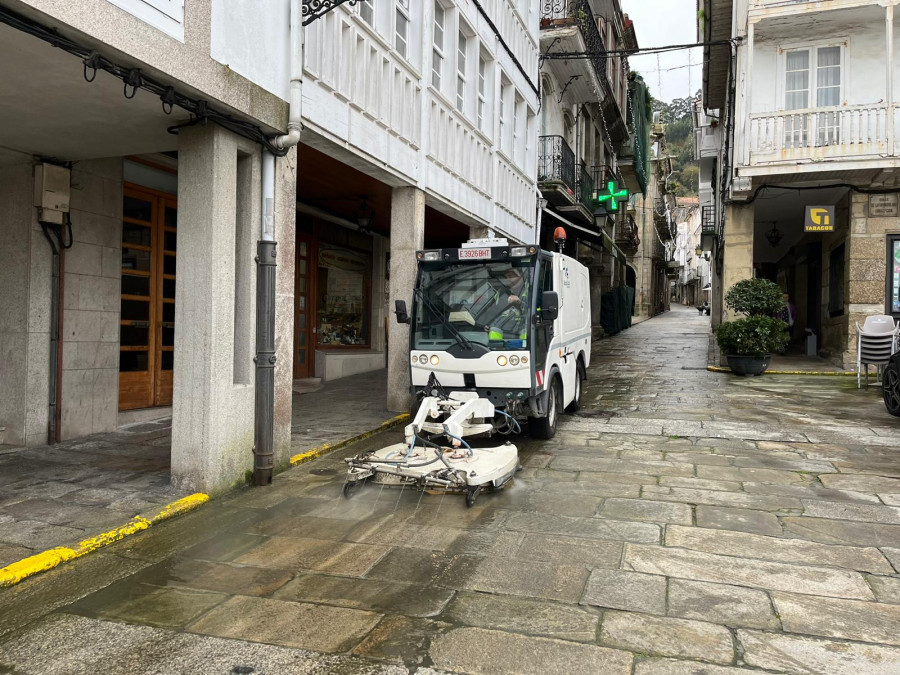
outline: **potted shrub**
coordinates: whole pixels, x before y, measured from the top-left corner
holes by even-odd
[[[720,350],[725,354],[732,372],[739,375],[761,375],[768,367],[772,353],[784,350],[789,342],[790,336],[786,330],[787,324],[774,316],[783,306],[783,293],[777,284],[763,279],[745,279],[736,284],[725,294],[725,303],[728,308],[746,317],[722,324],[716,329],[716,337]]]

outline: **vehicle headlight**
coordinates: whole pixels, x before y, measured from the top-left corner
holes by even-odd
[[[411,357],[411,362],[414,366],[415,365],[418,363],[418,356],[417,356],[413,354]]]
[[[428,359],[427,355],[423,354],[419,356],[419,363],[423,365],[427,365]]]
[[[507,361],[507,356],[502,355],[498,356],[497,361],[498,365],[502,367],[507,365],[508,359]]]
[[[528,362],[528,357],[526,356],[522,356],[520,360],[522,364],[527,364]]]
[[[509,364],[513,366],[517,366],[519,364],[520,360],[518,356],[514,355],[513,355],[509,357]]]
[[[432,366],[436,366],[439,364],[440,360],[438,355],[432,355],[430,359],[430,362]]]

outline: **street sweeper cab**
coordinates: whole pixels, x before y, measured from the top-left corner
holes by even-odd
[[[503,488],[519,467],[517,448],[510,441],[495,447],[472,447],[464,438],[528,432],[537,438],[548,439],[555,435],[562,410],[574,411],[580,408],[583,383],[590,360],[591,316],[587,268],[570,257],[529,245],[511,245],[506,239],[480,239],[467,242],[460,247],[417,251],[418,272],[411,307],[401,300],[396,302],[397,321],[410,324],[410,359],[411,391],[416,400],[412,421],[405,428],[405,442],[347,459],[349,470],[344,492],[347,497],[363,480],[426,489],[466,492],[467,504],[472,505],[481,490]],[[564,246],[565,232],[559,227],[555,239]]]
[[[588,270],[573,258],[533,246],[510,245],[505,239],[484,239],[467,242],[459,248],[418,251],[418,274],[411,310],[407,315],[405,302],[397,302],[398,319],[410,322],[410,362],[412,393],[420,400],[430,394],[429,381],[433,375],[446,391],[466,391],[490,402],[495,410],[494,423],[501,430],[513,421],[528,422],[528,432],[537,438],[550,439],[556,432],[560,412],[566,407],[572,412],[580,407],[583,383],[590,360],[591,318]],[[557,241],[564,241],[565,231],[557,230]]]

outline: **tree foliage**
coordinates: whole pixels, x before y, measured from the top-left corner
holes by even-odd
[[[784,303],[782,289],[775,283],[767,279],[753,278],[739,281],[730,288],[725,295],[725,303],[728,308],[748,316],[773,316],[783,307]]]
[[[769,354],[783,351],[787,346],[791,335],[784,330],[786,324],[781,320],[768,316],[751,316],[746,318],[720,324],[716,331],[716,338],[721,351],[726,354],[759,357],[763,357]]]
[[[654,112],[660,112],[660,121],[664,126],[666,137],[666,153],[672,157],[673,165],[673,174],[670,180],[670,185],[677,196],[697,196],[699,188],[699,171],[694,156],[693,113],[694,97],[675,99],[668,103],[657,100],[653,100]]]
[[[779,286],[770,280],[755,278],[740,281],[731,287],[725,295],[725,304],[730,309],[747,317],[721,324],[716,330],[716,338],[720,348],[726,354],[741,355],[761,357],[774,352],[781,352],[786,348],[790,338],[790,332],[786,331],[787,323],[773,316],[784,306],[783,294]]]

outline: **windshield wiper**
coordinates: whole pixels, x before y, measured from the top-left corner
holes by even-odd
[[[421,288],[415,288],[413,292],[420,297],[424,305],[429,308],[434,315],[440,317],[441,324],[448,329],[455,339],[456,343],[462,346],[466,349],[470,350],[474,349],[472,343],[454,326],[453,326],[425,295]]]

